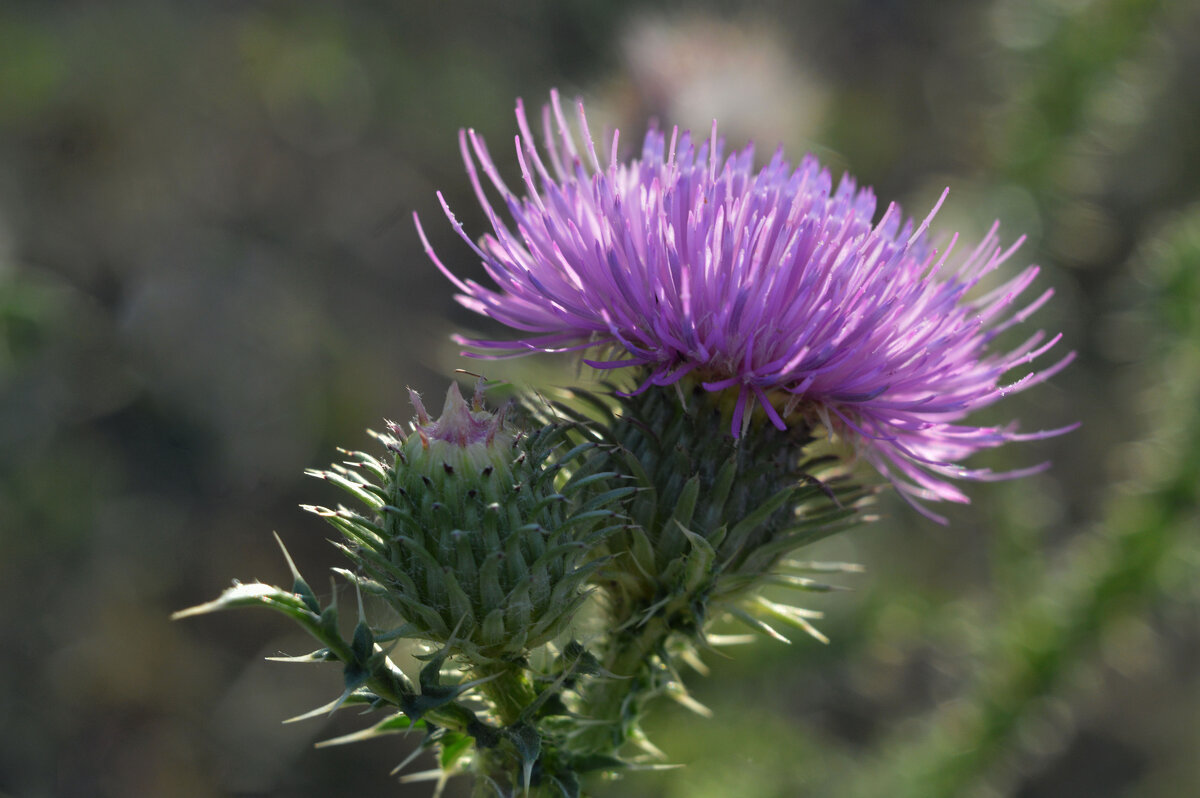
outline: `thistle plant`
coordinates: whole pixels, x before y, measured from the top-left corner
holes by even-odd
[[[323,645],[303,660],[342,663],[346,689],[330,706],[364,703],[388,716],[351,740],[420,728],[439,757],[438,779],[463,770],[474,775],[477,795],[583,795],[589,772],[614,773],[662,760],[640,723],[656,697],[671,697],[702,713],[679,673],[723,639],[711,633],[713,622],[728,617],[775,639],[790,625],[821,641],[816,612],[765,598],[762,588],[779,584],[800,592],[832,590],[820,574],[854,566],[805,561],[804,546],[865,521],[879,484],[855,467],[863,459],[921,513],[942,522],[929,503],[969,500],[952,480],[985,481],[1028,476],[1046,464],[1000,473],[961,464],[980,450],[1064,433],[969,424],[969,414],[1054,376],[1073,356],[1010,378],[1055,347],[1060,338],[1036,331],[1013,349],[995,349],[997,336],[1027,320],[1054,292],[1017,303],[1038,275],[1033,265],[986,291],[979,284],[1008,261],[1021,243],[1002,246],[996,227],[964,254],[953,237],[939,249],[928,230],[946,194],[919,224],[893,203],[875,221],[875,196],[846,176],[837,184],[811,155],[794,169],[780,152],[756,172],[752,147],[725,157],[715,126],[706,141],[650,128],[638,160],[620,161],[615,133],[603,164],[580,103],[572,125],[555,93],[541,114],[541,147],[519,102],[517,148],[523,194],[506,187],[483,141],[471,130],[459,135],[467,174],[493,230],[475,243],[441,201],[453,226],[480,259],[494,287],[459,278],[441,262],[416,222],[429,257],[457,288],[463,305],[519,332],[515,339],[458,338],[472,357],[495,358],[538,352],[581,352],[583,364],[609,374],[603,390],[574,388],[491,412],[480,388],[470,406],[453,385],[436,420],[413,394],[414,421],[377,437],[385,455],[350,453],[346,463],[313,474],[346,490],[358,507],[308,507],[339,530],[350,568],[337,570],[360,596],[358,625],[344,639],[333,606],[323,608],[296,569],[292,589],[237,584],[216,601],[182,614],[259,604],[288,613]],[[420,648],[427,662],[414,682],[387,655],[399,643]],[[366,618],[361,595],[376,595],[394,618]]]

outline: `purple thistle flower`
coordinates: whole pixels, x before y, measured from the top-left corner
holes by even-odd
[[[1010,352],[988,352],[992,339],[1030,316],[1054,294],[1052,288],[1013,312],[1014,303],[1039,273],[1035,265],[981,296],[968,297],[982,278],[1008,260],[1024,239],[1004,249],[994,226],[971,252],[958,254],[956,234],[941,251],[932,247],[927,230],[947,193],[917,227],[893,202],[874,224],[875,196],[845,175],[835,189],[830,174],[810,154],[794,169],[779,150],[763,169],[753,170],[753,146],[724,159],[714,123],[710,140],[696,143],[687,132],[648,130],[640,158],[624,164],[617,159],[618,134],[614,132],[606,166],[598,158],[581,102],[577,108],[581,148],[554,92],[543,110],[544,155],[539,153],[522,104],[518,100],[516,149],[525,195],[520,196],[504,184],[481,138],[472,131],[460,131],[460,148],[473,188],[494,230],[476,244],[465,234],[440,193],[441,205],[456,230],[481,259],[497,289],[459,279],[438,259],[416,220],[427,254],[459,290],[462,305],[526,334],[511,342],[455,338],[485,358],[600,348],[618,354],[614,360],[584,360],[597,369],[642,367],[645,378],[637,392],[690,377],[709,391],[736,391],[731,434],[743,435],[756,404],[780,430],[797,417],[817,423],[847,440],[921,510],[918,500],[969,501],[947,478],[989,480],[1020,477],[1047,465],[1002,473],[961,467],[958,462],[982,449],[1061,434],[1074,427],[1021,434],[1015,424],[985,428],[958,423],[971,412],[1048,379],[1070,363],[1075,353],[1003,386],[1001,376],[1042,356],[1060,340],[1038,331]],[[485,193],[480,168],[498,193],[514,224],[502,220]]]

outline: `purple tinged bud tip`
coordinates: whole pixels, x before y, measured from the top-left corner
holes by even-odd
[[[441,414],[437,419],[431,419],[416,393],[410,390],[410,397],[417,415],[415,427],[426,447],[433,441],[440,441],[460,447],[466,447],[476,444],[488,445],[493,442],[498,431],[503,428],[505,414],[503,410],[494,413],[483,408],[483,398],[481,392],[477,391],[471,406],[466,402],[457,384],[451,382]]]

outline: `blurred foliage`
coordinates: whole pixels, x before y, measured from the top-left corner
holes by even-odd
[[[362,428],[406,413],[404,386],[439,392],[458,360],[447,333],[474,324],[424,257],[408,217],[418,210],[439,252],[459,273],[482,273],[442,219],[433,192],[441,188],[469,230],[483,230],[457,155],[455,129],[474,125],[503,164],[516,95],[536,105],[551,86],[582,94],[632,151],[647,117],[704,129],[715,116],[732,142],[783,143],[793,159],[809,149],[917,213],[948,183],[954,190],[936,228],[977,236],[997,215],[1059,293],[1038,319],[1081,353],[1067,373],[996,411],[1038,427],[1084,422],[1073,435],[995,453],[995,468],[1051,457],[1056,467],[1036,478],[975,488],[944,530],[892,501],[884,523],[829,543],[827,557],[865,563],[853,594],[825,598],[833,644],[737,648],[694,687],[717,717],[702,722],[664,706],[653,736],[684,770],[630,776],[605,794],[703,797],[728,795],[1173,796],[1200,793],[1200,555],[1196,494],[1200,478],[1200,7],[1186,0],[989,0],[954,4],[893,2],[698,4],[535,0],[523,3],[8,3],[0,8],[0,612],[6,642],[0,654],[0,796],[428,795],[429,785],[395,786],[384,774],[407,753],[395,743],[311,751],[312,741],[354,728],[354,719],[281,726],[337,680],[260,660],[306,643],[252,614],[170,625],[168,613],[207,598],[230,577],[285,579],[269,530],[279,528],[304,571],[314,574],[337,559],[320,526],[295,507],[337,499],[300,472],[366,440]],[[566,383],[574,376],[537,361],[486,365],[488,373]]]

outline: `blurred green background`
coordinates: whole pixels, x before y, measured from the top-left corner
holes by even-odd
[[[713,721],[661,705],[651,735],[681,770],[635,775],[601,789],[609,796],[961,796],[1037,798],[1200,795],[1200,157],[1200,5],[1118,0],[758,2],[749,4],[563,0],[528,2],[7,2],[0,6],[0,732],[0,797],[429,795],[430,784],[400,785],[386,774],[415,740],[312,750],[313,742],[366,725],[355,715],[279,725],[337,693],[338,671],[263,662],[264,655],[306,652],[309,643],[276,616],[243,612],[171,624],[169,612],[214,597],[233,577],[281,582],[288,574],[270,533],[277,528],[311,581],[338,561],[321,524],[296,506],[338,499],[301,471],[336,459],[335,446],[368,446],[363,428],[407,415],[406,385],[437,395],[461,360],[446,338],[457,327],[496,331],[453,305],[451,288],[424,257],[409,215],[418,210],[442,258],[461,275],[482,271],[442,218],[433,192],[440,188],[473,234],[485,230],[456,151],[459,126],[481,130],[507,175],[516,96],[536,108],[552,86],[586,99],[594,124],[618,125],[632,154],[649,117],[706,131],[715,116],[731,146],[754,138],[764,158],[780,142],[795,160],[808,149],[921,217],[946,184],[953,192],[934,229],[978,237],[997,216],[1007,239],[1029,235],[1012,268],[1038,261],[1058,296],[1028,326],[1062,331],[1080,360],[1051,383],[1009,400],[990,417],[1037,429],[1083,421],[1075,434],[1001,451],[974,464],[1002,468],[1053,458],[1053,471],[1020,482],[969,486],[974,502],[942,529],[885,495],[881,522],[828,541],[814,556],[862,562],[868,573],[844,578],[856,592],[817,597],[832,644],[761,642],[712,659],[713,675],[693,682]],[[571,382],[561,363],[486,364],[487,374]]]

